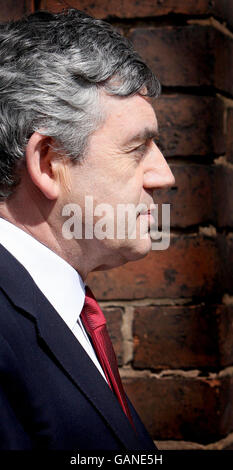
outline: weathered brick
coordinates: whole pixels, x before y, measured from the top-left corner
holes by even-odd
[[[172,235],[170,247],[166,250],[160,251],[151,251],[145,258],[135,262],[131,262],[114,269],[100,272],[94,272],[88,276],[88,282],[98,298],[99,299],[136,299],[150,297],[160,297],[171,298],[209,295],[213,292],[221,292],[221,285],[219,275],[221,264],[218,252],[216,239],[212,239],[203,235],[184,235]]]
[[[170,163],[169,165],[175,177],[175,185],[172,187],[165,190],[154,190],[154,203],[159,205],[159,210],[161,211],[162,204],[170,204],[171,227],[178,227],[182,228],[198,224],[205,224],[210,223],[215,224],[216,220],[216,209],[213,196],[212,185],[215,175],[215,169],[214,165],[188,164],[178,164]]]
[[[161,81],[164,86],[214,86],[220,89],[233,93],[233,84],[231,79],[233,72],[233,39],[211,26],[206,26],[198,24],[194,24],[186,26],[144,27],[132,28],[128,38],[133,42],[136,49],[144,58]]]
[[[184,441],[177,441],[173,440],[167,441],[163,440],[165,441],[156,441],[157,446],[160,451],[163,450],[205,450],[205,446],[195,443]]]
[[[124,386],[131,400],[135,406],[152,437],[157,440],[181,439],[200,443],[207,443],[216,441],[221,437],[229,433],[233,428],[233,379],[229,377],[216,378],[212,379],[204,377],[191,378],[178,376],[171,376],[167,378],[129,378],[124,380]]]
[[[146,0],[142,1],[134,0],[123,0],[119,1],[113,0],[96,0],[92,2],[88,0],[69,0],[68,5],[82,10],[90,14],[100,18],[105,18],[108,16],[116,16],[121,18],[140,17],[155,16],[166,15],[170,13],[185,14],[199,15],[211,13],[213,9],[212,3],[207,0],[189,0],[187,3],[187,0]],[[57,10],[67,7],[67,1],[63,0],[42,0],[40,3],[42,8],[59,11]]]
[[[214,0],[216,1],[212,2],[213,13],[218,17],[225,20],[228,24],[232,26],[233,24],[233,4],[231,0],[224,0],[226,1],[220,0]]]
[[[226,146],[226,155],[229,162],[233,163],[233,108],[228,108],[227,113],[227,127]]]
[[[233,364],[233,306],[219,305],[190,305],[186,306],[157,306],[135,307],[133,328],[134,340],[134,358],[133,363],[134,367],[142,369],[147,368],[156,370],[170,368],[200,368],[204,369],[225,367]]]
[[[1,1],[0,20],[2,22],[19,19],[21,17],[26,13],[29,13],[33,11],[34,7],[34,2],[31,0],[10,0],[6,1]]]
[[[218,247],[219,255],[221,258],[221,266],[219,266],[223,285],[226,293],[233,294],[233,234],[231,233],[226,236],[223,232],[223,234],[219,234],[218,239]]]
[[[212,154],[219,155],[224,153],[225,149],[225,145],[223,131],[223,121],[224,107],[222,102],[219,98],[207,96],[196,96],[180,94],[163,94],[153,103],[158,120],[159,128],[159,145],[161,149],[167,157],[173,156],[208,155]]]
[[[233,75],[233,40],[232,36],[224,35],[222,32],[215,30],[214,36],[212,42],[212,46],[214,49],[213,77],[213,83],[217,89],[223,90],[233,95],[233,83],[232,79]]]
[[[175,177],[175,185],[165,190],[154,190],[154,203],[158,204],[161,212],[162,204],[170,204],[171,223],[171,227],[178,227],[183,228],[198,224],[212,224],[221,227],[233,227],[233,187],[232,183],[233,175],[233,170],[230,166],[219,164],[206,165],[198,164],[182,164],[170,163],[170,167]]]
[[[219,360],[220,363],[223,367],[231,365],[233,362],[233,305],[218,305],[216,309],[217,320],[218,336]]]
[[[198,25],[191,25],[188,26],[146,27],[133,28],[129,36],[137,51],[142,54],[144,58],[161,81],[163,85],[170,86],[194,86],[207,85],[211,84],[212,64],[212,56],[213,52],[212,45],[212,28]]]
[[[139,307],[135,308],[134,317],[134,358],[133,363],[134,367],[139,368],[165,369],[168,368],[202,368],[215,367],[218,363],[218,341],[216,327],[216,317],[209,306],[197,306],[157,306]]]
[[[215,177],[213,181],[213,190],[215,206],[216,213],[217,225],[221,227],[233,227],[233,183],[232,185],[233,177],[233,167],[222,165],[216,165],[215,172]]]
[[[226,452],[226,450],[231,451],[233,450],[233,443],[232,441],[228,443],[226,443],[226,445],[221,448],[221,450],[225,450]]]
[[[115,352],[117,357],[118,363],[118,365],[122,365],[123,361],[123,340],[121,330],[122,316],[123,312],[121,308],[106,307],[102,309],[107,321],[107,326],[110,337],[112,341]]]

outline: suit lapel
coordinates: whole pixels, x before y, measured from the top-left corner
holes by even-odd
[[[29,274],[26,270],[5,248],[0,245],[0,260],[1,264],[0,279],[0,286],[5,292],[14,304],[25,311],[35,319],[37,328],[37,333],[42,341],[46,344],[52,359],[58,361],[64,372],[82,392],[102,416],[122,443],[126,449],[135,449],[135,446],[140,447],[134,431],[119,404],[116,398],[99,372],[85,351],[59,315],[38,288]]]

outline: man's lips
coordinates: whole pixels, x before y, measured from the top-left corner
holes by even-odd
[[[137,215],[139,216],[143,216],[148,218],[148,222],[150,226],[154,225],[155,223],[155,219],[151,210],[149,209],[146,211],[142,212]]]
[[[151,211],[149,208],[147,211],[143,211],[138,213],[138,215],[151,215]]]

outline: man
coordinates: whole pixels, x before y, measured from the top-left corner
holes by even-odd
[[[148,209],[153,200],[152,193],[154,189],[166,187],[174,183],[174,178],[165,160],[154,141],[157,130],[157,120],[148,98],[159,94],[159,82],[126,40],[105,23],[76,10],[69,10],[60,14],[41,12],[14,23],[2,25],[0,32],[1,119],[0,124],[0,260],[1,264],[0,285],[0,396],[1,408],[0,445],[2,449],[60,449],[155,450],[155,446],[121,387],[113,356],[104,360],[102,356],[112,350],[104,328],[102,339],[102,354],[98,336],[92,335],[88,318],[98,306],[84,283],[88,273],[95,270],[108,269],[139,258],[147,254],[151,247],[150,230],[151,219]],[[116,224],[115,217],[120,203],[145,208],[137,212],[135,222],[135,237],[98,237],[96,230],[93,237],[85,236],[100,219],[98,209],[103,202],[113,208],[107,217]],[[83,236],[73,237],[64,232],[64,210],[71,204],[82,209],[81,227]],[[84,205],[92,198],[94,216]]]

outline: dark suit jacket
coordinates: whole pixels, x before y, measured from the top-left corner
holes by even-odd
[[[0,449],[46,449],[77,450],[81,449],[102,450],[122,450],[155,451],[156,448],[131,404],[129,403],[136,429],[135,433],[113,393],[87,354],[64,322],[35,284],[28,271],[0,244],[0,416]]]

